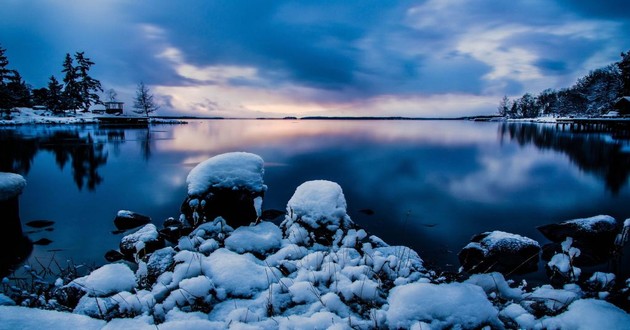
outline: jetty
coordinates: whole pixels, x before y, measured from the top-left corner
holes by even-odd
[[[148,126],[149,122],[149,117],[129,116],[101,116],[96,118],[100,126],[133,126],[144,127]]]

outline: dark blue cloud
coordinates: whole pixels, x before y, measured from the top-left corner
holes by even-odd
[[[239,66],[255,68],[260,79],[253,81],[238,78],[229,80],[228,84],[253,86],[272,90],[286,86],[307,87],[321,92],[305,96],[317,101],[350,101],[384,95],[406,95],[441,93],[524,93],[529,83],[518,77],[500,76],[491,82],[487,78],[505,58],[492,58],[500,50],[525,49],[533,58],[530,63],[554,84],[556,76],[570,76],[592,64],[618,60],[618,52],[630,49],[628,6],[624,1],[599,1],[511,2],[491,0],[445,4],[438,1],[403,1],[399,2],[368,0],[332,1],[189,1],[185,3],[163,0],[148,2],[99,0],[77,3],[42,0],[38,1],[10,1],[4,4],[0,16],[0,42],[7,50],[12,67],[18,69],[34,87],[43,86],[51,74],[60,77],[61,63],[66,52],[83,51],[96,62],[94,73],[105,85],[134,86],[140,79],[150,85],[185,86],[203,83],[186,77],[176,71],[176,64],[160,54],[169,47],[179,50],[185,63],[201,68],[212,66]],[[475,41],[475,32],[493,31],[501,32],[515,27],[523,28],[522,32],[507,37],[486,53],[462,49],[458,45],[465,37]],[[590,35],[581,36],[579,31],[562,33],[553,31],[575,23],[596,26]],[[153,36],[142,27],[153,27],[158,31]],[[597,32],[600,23],[605,28]]]

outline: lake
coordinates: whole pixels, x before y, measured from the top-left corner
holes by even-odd
[[[448,270],[458,270],[457,254],[473,235],[485,231],[502,230],[530,237],[544,244],[548,242],[535,228],[540,225],[606,213],[621,221],[630,217],[630,141],[627,131],[571,128],[563,125],[461,121],[376,120],[192,120],[186,125],[158,125],[147,128],[102,128],[97,125],[71,126],[28,126],[0,128],[0,170],[21,173],[29,183],[20,197],[20,214],[24,230],[33,242],[46,238],[52,243],[35,246],[30,261],[46,263],[52,256],[61,263],[71,259],[74,263],[103,264],[106,250],[117,248],[122,234],[113,234],[113,220],[118,210],[130,210],[150,216],[159,228],[167,217],[178,217],[180,205],[186,196],[186,176],[195,165],[212,156],[229,151],[246,151],[260,155],[265,161],[265,182],[268,188],[262,209],[284,209],[296,187],[307,180],[324,179],[340,183],[347,200],[349,214],[354,221],[390,244],[410,246],[418,252],[428,265]],[[47,228],[32,228],[23,224],[33,220],[51,220],[55,224]],[[627,276],[630,261],[627,252],[619,264],[611,265]]]

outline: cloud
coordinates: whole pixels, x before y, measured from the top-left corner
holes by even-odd
[[[121,96],[132,95],[137,82],[142,81],[160,91],[178,111],[190,111],[189,106],[205,111],[284,113],[302,110],[307,114],[318,113],[330,114],[359,113],[363,115],[395,114],[402,115],[430,113],[422,106],[430,99],[444,96],[465,99],[493,98],[568,86],[588,71],[618,60],[620,50],[630,49],[628,15],[614,13],[614,8],[624,8],[624,2],[603,1],[596,11],[589,2],[547,1],[537,0],[524,2],[443,0],[389,2],[364,0],[310,2],[298,1],[253,2],[249,1],[190,1],[185,4],[163,0],[148,3],[123,0],[108,1],[100,0],[78,3],[43,0],[38,2],[8,1],[0,14],[1,39],[12,63],[34,87],[44,86],[50,74],[60,75],[60,66],[66,52],[83,51],[97,63],[92,70],[106,88],[116,88]],[[214,107],[203,106],[205,98],[217,103]],[[398,106],[384,109],[383,103]],[[479,107],[466,106],[472,112]],[[363,106],[363,114],[355,105]]]

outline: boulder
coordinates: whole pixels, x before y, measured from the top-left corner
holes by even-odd
[[[547,238],[553,242],[559,243],[564,241],[568,237],[573,237],[575,244],[594,245],[610,245],[614,244],[615,237],[620,229],[619,223],[613,218],[607,215],[599,215],[592,217],[565,221],[558,224],[550,224],[537,227],[538,230]]]
[[[26,181],[21,175],[10,173],[0,172],[0,219],[2,219],[2,229],[0,232],[0,258],[0,278],[9,274],[14,268],[27,259],[33,249],[33,244],[30,239],[24,235],[19,214],[19,196],[26,185]]]
[[[122,238],[120,245],[120,252],[129,260],[136,260],[142,258],[152,252],[165,246],[165,242],[160,236],[155,225],[151,224],[148,224],[137,231]]]
[[[337,245],[348,231],[356,227],[347,214],[347,205],[342,189],[337,183],[323,180],[307,181],[298,187],[287,205],[287,214],[280,226],[285,238],[298,245],[309,246],[316,244],[327,246]]]
[[[182,205],[181,211],[188,223],[194,227],[204,222],[209,222],[220,216],[231,226],[235,228],[255,222],[261,214],[262,199],[267,188],[263,183],[263,160],[258,156],[250,153],[240,152],[232,152],[215,156],[199,164],[191,170],[187,178],[188,190],[188,196]]]
[[[553,243],[545,245],[543,256],[543,260],[550,260],[553,255],[562,251],[560,243],[564,241],[570,236],[573,240],[573,246],[579,248],[582,252],[579,258],[575,259],[577,264],[586,266],[595,265],[606,261],[617,248],[620,248],[615,245],[617,236],[621,230],[620,224],[613,218],[607,215],[600,215],[592,217],[565,221],[557,224],[549,224],[537,227],[540,232]],[[617,239],[621,245],[622,239]]]
[[[131,211],[125,210],[118,211],[114,221],[116,228],[120,230],[124,230],[136,228],[142,226],[151,222],[150,217],[139,214]]]
[[[536,271],[539,259],[540,245],[535,240],[515,234],[498,231],[492,231],[479,234],[473,237],[470,243],[461,250],[458,255],[459,260],[462,266],[467,272],[476,273],[482,273],[494,271],[506,274],[511,273],[521,274]]]

